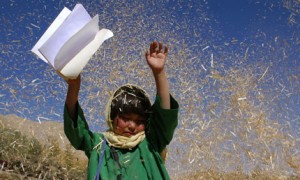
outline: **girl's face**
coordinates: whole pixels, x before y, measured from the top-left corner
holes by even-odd
[[[140,132],[145,130],[145,122],[146,122],[145,118],[139,115],[134,113],[129,113],[131,114],[125,114],[117,115],[113,121],[113,130],[116,134],[128,137],[132,136]]]

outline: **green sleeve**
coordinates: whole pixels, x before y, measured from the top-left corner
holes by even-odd
[[[157,95],[155,101],[152,107],[153,114],[151,116],[149,124],[149,128],[147,133],[147,137],[152,145],[160,152],[170,143],[173,137],[174,131],[178,124],[178,116],[179,106],[176,100],[170,95],[170,99],[171,107],[170,109],[165,109],[161,108],[161,98]]]
[[[85,152],[88,157],[93,145],[93,143],[95,136],[89,129],[89,127],[85,119],[83,111],[78,103],[77,104],[77,108],[78,112],[77,123],[74,123],[74,120],[72,120],[68,113],[66,106],[66,104],[64,108],[64,130],[67,137],[74,148],[78,150],[82,150],[85,151]]]

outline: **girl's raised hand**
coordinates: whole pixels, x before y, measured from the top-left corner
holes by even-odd
[[[151,43],[150,46],[149,50],[147,50],[146,54],[145,54],[147,62],[151,69],[152,69],[153,73],[158,74],[164,70],[164,67],[165,65],[168,52],[168,48],[166,45],[163,50],[163,45],[161,42],[157,42],[155,41]]]

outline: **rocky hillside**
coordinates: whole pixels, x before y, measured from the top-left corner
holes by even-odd
[[[36,138],[42,143],[47,144],[52,139],[56,139],[61,148],[65,148],[69,143],[64,133],[63,128],[63,124],[61,123],[56,122],[52,121],[44,121],[40,123],[38,122],[25,119],[19,117],[15,115],[0,115],[0,124],[2,128],[6,128],[14,130],[19,132],[31,138]]]

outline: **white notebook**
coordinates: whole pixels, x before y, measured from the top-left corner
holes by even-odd
[[[81,4],[77,4],[72,11],[65,7],[56,18],[39,40],[31,50],[34,53],[40,58],[50,65],[57,71],[65,77],[73,79],[77,77],[93,55],[99,48],[104,41],[112,37],[113,33],[107,29],[101,29],[99,32],[99,16],[97,15],[92,18]]]

